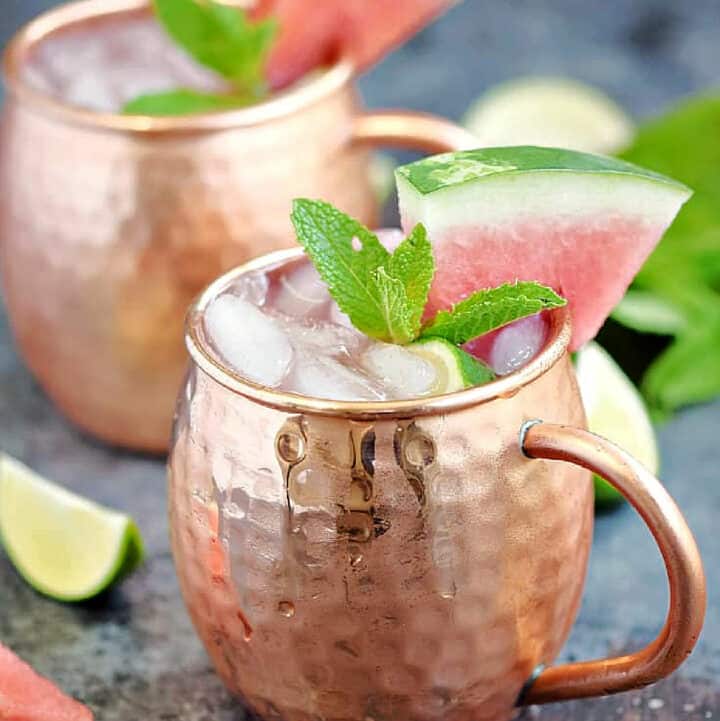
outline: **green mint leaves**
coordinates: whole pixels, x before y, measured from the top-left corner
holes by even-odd
[[[424,227],[419,223],[391,255],[375,235],[360,223],[325,202],[298,198],[294,203],[291,217],[299,242],[305,249],[341,310],[347,314],[355,327],[370,337],[387,342],[406,344],[419,338],[443,338],[457,345],[514,321],[541,311],[565,305],[566,301],[549,288],[534,282],[524,281],[478,291],[448,311],[441,311],[430,322],[423,325],[422,320],[435,268],[431,245]]]
[[[204,93],[190,89],[179,89],[162,93],[142,95],[131,101],[124,106],[123,113],[130,114],[176,116],[233,109],[245,106],[252,102],[248,99],[236,96],[208,93]]]
[[[299,241],[305,249],[341,310],[348,315],[355,326],[367,335],[383,341],[401,344],[409,343],[419,335],[421,319],[434,271],[434,263],[430,244],[423,228],[419,225],[391,255],[372,232],[328,203],[298,198],[294,202],[291,217]]]
[[[550,288],[535,282],[527,281],[518,281],[493,288],[480,290],[456,304],[448,311],[440,311],[435,317],[422,331],[422,337],[442,337],[457,345],[461,345],[470,340],[518,319],[546,310],[564,306],[567,302]]]
[[[631,146],[621,154],[623,158],[676,178],[694,189],[694,193],[643,267],[633,283],[633,288],[613,314],[615,320],[637,330],[673,336],[673,343],[656,358],[645,374],[641,388],[657,415],[666,415],[687,404],[709,400],[720,394],[720,176],[717,171],[720,166],[720,95],[698,97],[685,102],[662,116],[641,125]]]
[[[263,76],[265,62],[277,30],[274,20],[249,21],[242,10],[210,0],[154,0],[153,4],[156,16],[172,39],[198,62],[222,76],[230,86],[227,94],[203,93],[188,89],[145,95],[129,102],[123,110],[127,114],[177,115],[241,107],[261,100],[267,93]]]

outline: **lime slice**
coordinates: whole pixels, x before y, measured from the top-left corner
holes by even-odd
[[[595,342],[590,342],[577,352],[576,359],[576,373],[581,394],[586,411],[589,429],[593,432],[603,436],[616,443],[632,455],[653,473],[657,474],[659,467],[659,458],[656,440],[645,403],[635,387],[608,353]],[[600,505],[612,504],[622,500],[621,494],[601,478],[595,476],[596,502]]]
[[[61,601],[79,601],[88,599],[98,594],[133,570],[143,559],[143,547],[140,534],[134,522],[127,516],[100,506],[74,494],[46,480],[18,461],[0,453],[0,536],[9,557],[25,580],[39,592]]]
[[[526,77],[498,85],[479,98],[471,107],[465,117],[465,125],[484,146],[515,145],[543,145],[611,155],[627,146],[634,135],[633,123],[624,111],[611,99],[597,89],[569,79],[554,77]]]
[[[408,350],[430,362],[436,369],[438,380],[435,393],[449,393],[469,387],[486,383],[494,379],[495,375],[489,367],[447,340],[440,338],[421,339],[405,347]]]

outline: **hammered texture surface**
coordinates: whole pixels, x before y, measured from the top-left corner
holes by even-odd
[[[567,358],[514,396],[446,415],[366,422],[307,415],[289,416],[229,392],[199,370],[191,372],[179,410],[171,459],[170,508],[175,561],[190,614],[223,680],[264,717],[294,721],[356,719],[424,721],[495,721],[509,715],[521,688],[538,664],[551,662],[561,648],[577,612],[591,539],[592,499],[589,473],[570,465],[526,459],[518,448],[521,423],[536,416],[582,426],[584,419]]]
[[[351,121],[358,109],[353,88],[343,87],[302,110],[261,125],[211,132],[135,135],[67,124],[12,99],[5,105],[0,131],[0,266],[10,321],[23,356],[48,393],[71,420],[106,441],[146,450],[166,449],[175,398],[187,362],[182,337],[183,318],[190,301],[218,274],[262,253],[294,243],[288,214],[293,197],[323,197],[368,223],[375,222],[375,201],[368,181],[367,151],[349,144]]]
[[[11,338],[4,309],[0,313],[0,446],[76,492],[134,515],[142,531],[149,555],[145,566],[105,596],[87,605],[59,604],[32,592],[0,550],[0,639],[68,693],[90,706],[99,721],[246,721],[251,718],[244,706],[224,690],[187,618],[168,551],[164,462],[115,450],[86,438],[67,423],[29,374]],[[720,3],[714,0],[680,3],[669,0],[608,0],[603,3],[581,3],[576,0],[536,0],[532,2],[458,3],[445,17],[389,57],[360,81],[361,89],[370,107],[413,107],[460,118],[473,98],[497,82],[525,73],[570,75],[600,86],[638,118],[659,112],[689,93],[715,86],[720,58]],[[709,576],[710,605],[705,629],[694,655],[672,678],[645,689],[616,696],[525,709],[522,721],[714,721],[720,712],[720,535],[717,531],[720,503],[718,426],[720,422],[720,401],[686,409],[659,429],[663,481],[679,503],[699,541]],[[578,660],[634,651],[653,639],[660,629],[667,602],[667,583],[662,561],[643,522],[629,506],[598,516],[583,607],[560,660]],[[0,16],[0,45],[20,24],[42,10],[57,4],[56,0],[3,0]],[[629,362],[639,348],[625,343],[623,362]],[[0,202],[9,187],[4,178]]]

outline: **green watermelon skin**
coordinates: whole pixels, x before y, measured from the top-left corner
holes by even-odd
[[[673,180],[616,159],[560,149],[518,146],[503,148],[487,148],[433,156],[399,168],[396,174],[402,224],[407,232],[418,222],[424,223],[434,247],[437,270],[430,295],[427,314],[446,308],[478,289],[516,280],[535,280],[551,286],[568,299],[573,319],[572,351],[593,338],[690,194],[689,189]]]
[[[5,721],[93,721],[93,714],[87,707],[67,696],[48,680],[39,675],[27,664],[6,647],[0,644],[0,720]]]

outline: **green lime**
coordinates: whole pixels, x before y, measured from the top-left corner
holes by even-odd
[[[41,593],[61,601],[81,601],[95,596],[132,571],[143,559],[143,544],[138,528],[129,517],[86,500],[43,478],[15,459],[0,454],[0,536],[8,555],[19,572],[31,586]]]
[[[577,379],[587,416],[588,426],[591,431],[616,443],[633,456],[653,473],[657,474],[659,467],[659,455],[655,436],[646,405],[636,388],[608,353],[595,342],[590,342],[578,351],[575,359]],[[597,505],[608,505],[622,500],[621,494],[600,477],[594,476]]]
[[[497,85],[475,101],[465,116],[465,124],[483,146],[518,145],[543,145],[611,155],[627,146],[634,135],[633,123],[624,111],[611,99],[595,88],[570,79],[555,77],[524,77]]]
[[[438,379],[437,393],[449,393],[469,387],[486,383],[496,378],[493,371],[486,365],[447,340],[440,338],[430,338],[416,341],[405,348],[430,362],[437,371]]]

